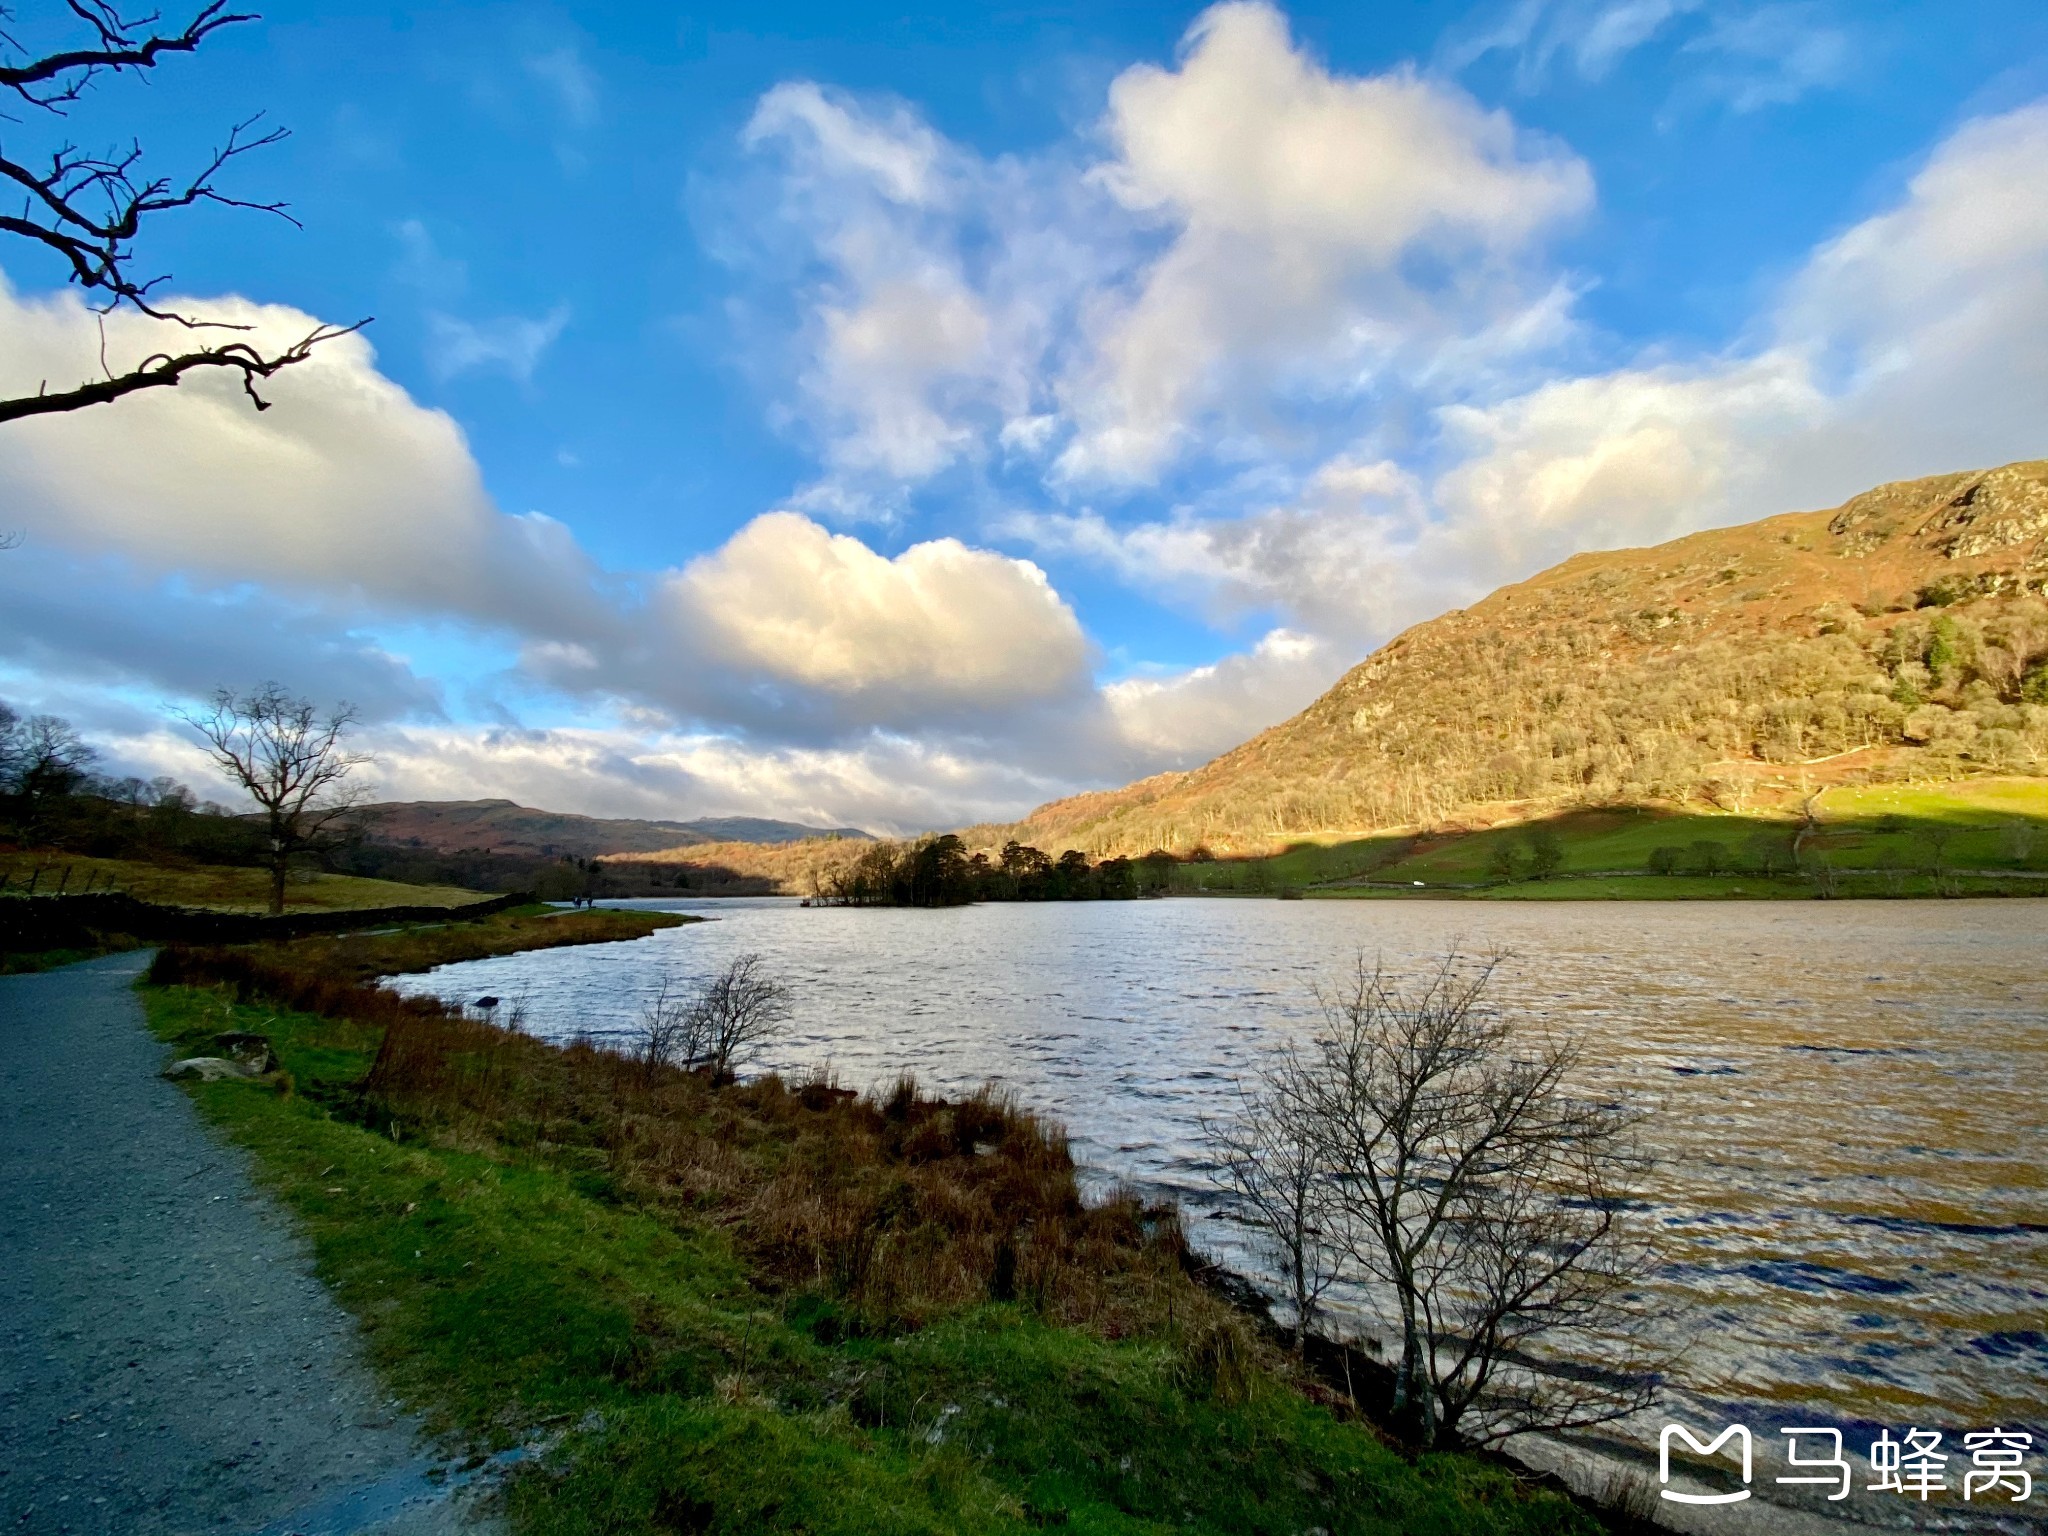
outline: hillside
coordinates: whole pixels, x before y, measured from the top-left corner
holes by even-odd
[[[358,814],[367,841],[437,854],[479,854],[533,858],[591,858],[620,853],[651,853],[690,845],[722,843],[778,844],[825,836],[864,839],[868,834],[856,828],[827,828],[749,817],[705,818],[693,821],[609,819],[531,809],[502,798],[470,801],[389,802],[367,806]]]
[[[1497,820],[1576,806],[1697,801],[1734,811],[1830,784],[2048,771],[2048,460],[1885,485],[1834,508],[1699,533],[1653,548],[1580,555],[1473,605],[1411,628],[1366,659],[1305,711],[1202,767],[1047,804],[1013,827],[975,829],[977,845],[1013,836],[1042,847],[1133,854],[1151,849],[1259,852],[1300,837]]]

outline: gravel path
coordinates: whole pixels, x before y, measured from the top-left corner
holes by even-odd
[[[147,956],[123,955],[37,975],[0,978],[0,1533],[302,1533],[307,1536],[456,1530],[461,1524],[444,1493],[443,1469],[359,1361],[354,1326],[312,1274],[309,1250],[273,1202],[252,1188],[246,1156],[211,1137],[180,1089],[158,1078],[164,1050],[148,1033],[131,985]]]

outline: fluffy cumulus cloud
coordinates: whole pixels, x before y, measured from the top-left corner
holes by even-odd
[[[1190,768],[1244,741],[1313,702],[1357,659],[1352,653],[1316,636],[1275,628],[1249,649],[1214,663],[1163,676],[1136,676],[1111,684],[1103,691],[1114,731],[1136,760],[1157,768]]]
[[[800,410],[821,446],[828,470],[852,478],[915,483],[982,449],[979,425],[1017,415],[1029,404],[1032,370],[1045,345],[1043,312],[1032,289],[1042,282],[1032,230],[1064,230],[1064,220],[1033,216],[1039,178],[1017,164],[987,164],[940,137],[901,102],[860,102],[809,82],[791,82],[766,93],[746,128],[742,144],[777,168],[775,201],[794,245],[778,252],[772,283],[793,286],[803,297],[797,364]]]
[[[1179,463],[1193,430],[1258,438],[1273,391],[1304,404],[1347,394],[1404,359],[1418,370],[1468,370],[1554,342],[1569,291],[1530,263],[1544,236],[1589,205],[1592,179],[1580,159],[1477,104],[1455,85],[1408,71],[1357,77],[1333,72],[1298,48],[1273,6],[1241,0],[1206,11],[1188,31],[1176,66],[1134,65],[1111,83],[1102,119],[1085,134],[1027,156],[983,157],[942,137],[902,102],[861,100],[804,81],[775,87],[760,100],[743,143],[775,169],[772,225],[795,243],[761,268],[766,285],[799,292],[800,410],[834,474],[922,480],[958,464],[1054,459],[1064,481],[1146,484]]]
[[[255,581],[273,590],[401,613],[444,612],[482,624],[584,631],[603,621],[590,566],[565,527],[544,515],[507,516],[491,503],[460,427],[444,413],[421,407],[376,368],[373,350],[360,334],[333,339],[264,386],[272,408],[255,412],[230,369],[196,374],[174,389],[146,392],[110,406],[20,421],[0,435],[0,526],[23,530],[32,543],[222,590]],[[26,299],[0,283],[0,391],[10,395],[91,378],[101,366],[99,319],[71,292]],[[299,311],[229,298],[192,301],[191,310],[248,327],[248,340],[274,350],[309,334],[319,322]],[[104,318],[107,360],[116,371],[188,339],[141,315],[119,311]]]
[[[946,538],[912,545],[893,559],[795,513],[781,512],[756,518],[719,549],[665,579],[655,603],[657,618],[693,671],[709,668],[742,689],[829,706],[839,720],[862,727],[908,728],[944,716],[1002,717],[1019,705],[1082,694],[1086,690],[1090,649],[1077,618],[1036,565]]]
[[[1582,162],[1560,147],[1533,141],[1503,113],[1485,111],[1453,86],[1405,72],[1367,78],[1337,77],[1295,48],[1282,15],[1263,3],[1231,3],[1208,10],[1187,36],[1178,69],[1134,66],[1112,84],[1106,129],[1116,154],[1094,173],[1124,209],[1171,232],[1165,252],[1142,274],[1134,301],[1101,317],[1093,357],[1066,389],[1077,427],[1062,466],[1073,475],[1147,479],[1177,451],[1195,416],[1242,384],[1321,391],[1383,370],[1397,357],[1483,330],[1531,302],[1516,259],[1539,233],[1589,204],[1592,180]],[[1440,276],[1428,282],[1415,276],[1423,258]]]

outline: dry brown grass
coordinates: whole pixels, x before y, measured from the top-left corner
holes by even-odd
[[[1023,1301],[1049,1318],[1114,1338],[1171,1325],[1199,1332],[1227,1378],[1241,1353],[1259,1346],[1246,1326],[1189,1279],[1190,1257],[1175,1213],[1122,1193],[1096,1203],[1082,1200],[1064,1133],[991,1089],[951,1102],[923,1095],[909,1078],[876,1095],[860,1096],[825,1079],[718,1084],[707,1074],[630,1058],[579,1041],[560,1047],[487,1023],[429,999],[408,999],[360,980],[325,943],[232,950],[166,950],[151,977],[168,985],[211,986],[382,1029],[381,1043],[347,1110],[356,1117],[475,1150],[536,1153],[609,1183],[619,1197],[666,1212],[680,1224],[709,1221],[727,1229],[770,1289],[818,1291],[841,1303],[856,1327],[881,1331],[917,1327],[943,1314],[991,1299]]]

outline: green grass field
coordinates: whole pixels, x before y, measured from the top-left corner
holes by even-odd
[[[22,894],[33,878],[36,893],[120,891],[151,902],[217,910],[268,911],[270,875],[262,869],[233,866],[197,865],[181,866],[50,852],[0,853],[0,873],[6,894]],[[317,872],[295,875],[287,887],[288,910],[333,911],[409,905],[456,906],[487,898],[485,894],[453,886],[419,886],[368,878]]]
[[[509,1486],[505,1514],[527,1536],[592,1536],[610,1532],[1021,1533],[1051,1525],[1104,1536],[1302,1531],[1450,1536],[1596,1532],[1591,1516],[1484,1463],[1453,1454],[1410,1459],[1258,1368],[1225,1370],[1172,1330],[1115,1338],[1050,1323],[1024,1303],[968,1305],[915,1326],[873,1330],[819,1288],[765,1284],[724,1226],[686,1198],[650,1200],[627,1191],[603,1147],[567,1144],[543,1123],[480,1139],[351,1118],[356,1088],[380,1039],[376,1028],[231,1001],[223,990],[148,988],[151,1025],[168,1045],[189,1052],[229,1027],[262,1030],[286,1068],[277,1080],[195,1085],[197,1104],[223,1134],[252,1151],[259,1174],[310,1234],[320,1275],[361,1322],[372,1361],[402,1398],[459,1446],[502,1447],[553,1433],[560,1443]]]
[[[1816,801],[1817,825],[1802,836],[1797,816],[1654,807],[1595,808],[1569,811],[1533,823],[1422,837],[1387,836],[1301,844],[1271,858],[1180,866],[1175,875],[1178,890],[1257,894],[1292,889],[1319,895],[1409,894],[1474,894],[1496,899],[1764,899],[1813,895],[1813,880],[1793,873],[1794,838],[1804,859],[1821,858],[1838,873],[1839,895],[1926,896],[1961,893],[2026,894],[2047,883],[2026,877],[2048,874],[2048,779],[1997,779],[1924,786],[1872,786],[1829,790]],[[1529,879],[1531,830],[1538,824],[1554,833],[1560,860],[1551,878]],[[1499,859],[1505,848],[1519,865],[1516,878],[1504,880]],[[1669,850],[1669,872],[1651,872],[1659,849]]]

